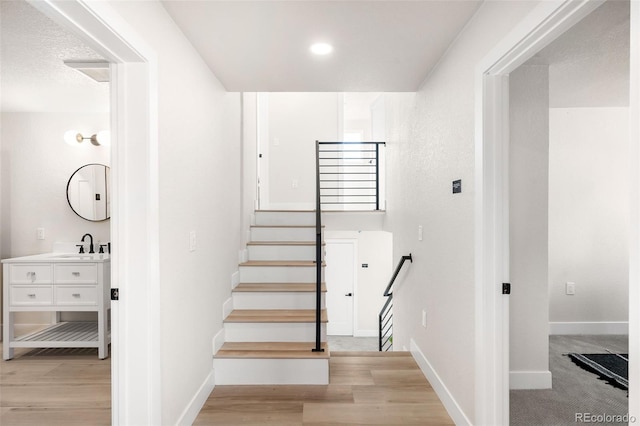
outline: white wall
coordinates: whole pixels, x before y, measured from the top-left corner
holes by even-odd
[[[159,2],[114,2],[109,3],[158,55],[158,117],[160,202],[160,334],[162,338],[160,351],[162,424],[176,424],[200,389],[209,387],[212,370],[212,339],[222,328],[222,303],[230,297],[231,276],[237,269],[237,253],[241,246],[241,185],[240,94],[227,93],[168,15]],[[197,250],[189,252],[189,233],[192,229],[197,235]]]
[[[553,324],[577,322],[590,323],[626,322],[628,318],[628,238],[629,233],[628,108],[555,108],[550,110],[549,269],[550,320]],[[574,296],[565,295],[565,283],[575,282],[576,291]]]
[[[354,336],[378,336],[378,314],[386,300],[382,295],[389,281],[392,271],[392,234],[384,231],[355,231],[335,230],[326,228],[323,237],[327,240],[347,239],[356,240],[356,274],[354,286]],[[363,268],[361,264],[368,264],[368,268]],[[332,286],[329,281],[326,286]]]
[[[394,234],[394,259],[411,252],[414,260],[400,279],[394,295],[395,347],[409,347],[412,340],[441,380],[448,407],[457,422],[474,421],[475,290],[474,285],[474,127],[475,100],[474,73],[476,65],[538,2],[490,2],[483,4],[412,100],[410,96],[395,96],[386,103],[389,126],[387,130],[387,230]],[[462,179],[462,194],[452,194],[452,180]],[[417,241],[418,225],[424,226],[424,241]],[[427,310],[427,328],[421,326],[422,309]]]
[[[246,244],[250,240],[249,233],[249,228],[252,223],[253,212],[255,210],[257,198],[257,163],[258,159],[257,144],[257,132],[258,128],[257,117],[257,93],[242,93],[242,185],[242,219],[243,217],[242,228],[244,237],[243,244]]]
[[[66,188],[69,178],[81,166],[90,163],[110,164],[109,147],[95,147],[87,141],[77,147],[64,143],[63,136],[67,130],[74,129],[88,136],[109,128],[109,113],[60,112],[48,113],[3,112],[0,117],[1,121],[0,137],[2,149],[1,203],[3,212],[1,225],[2,233],[2,258],[14,257],[51,252],[55,241],[72,242],[79,241],[85,233],[92,233],[95,243],[110,241],[110,221],[92,222],[82,219],[73,212],[67,201]],[[49,313],[16,313],[16,324],[48,324],[52,320]],[[45,240],[36,240],[36,230],[39,226],[45,229]]]
[[[339,116],[339,95],[335,93],[268,93],[268,127],[269,197],[269,204],[261,208],[308,209],[315,209],[315,140],[328,141],[340,140],[338,120]],[[297,180],[297,188],[293,187],[293,180]]]
[[[510,144],[509,149],[509,275],[513,290],[509,299],[510,323],[510,388],[515,389],[551,388],[551,375],[549,367],[548,320],[549,305],[548,286],[548,233],[549,161],[549,67],[545,65],[523,65],[509,75]]]

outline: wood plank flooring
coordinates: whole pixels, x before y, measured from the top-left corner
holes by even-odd
[[[68,349],[23,349],[15,349],[15,359],[8,361],[0,360],[0,424],[4,426],[31,425],[38,426],[111,425],[111,398],[110,359],[100,360],[97,356],[97,349],[74,348]]]
[[[347,352],[331,352],[329,386],[217,386],[207,400],[194,425],[374,425],[454,425],[452,421],[433,390],[409,353]]]
[[[409,353],[348,352],[331,352],[329,386],[217,386],[209,397],[194,424],[199,425],[312,425],[454,425],[443,406]],[[109,425],[111,420],[110,405],[110,360],[99,360],[95,349],[53,349],[37,350],[17,349],[15,358],[10,361],[0,361],[0,424],[4,426],[36,425],[40,426]]]

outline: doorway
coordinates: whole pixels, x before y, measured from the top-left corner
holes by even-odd
[[[155,53],[123,19],[113,12],[109,5],[98,2],[67,1],[63,2],[49,0],[32,3],[36,8],[73,33],[111,63],[111,155],[113,200],[111,225],[112,267],[111,283],[121,297],[111,305],[112,424],[160,424],[160,311],[159,295],[158,174],[157,59]]]
[[[627,411],[627,392],[605,384],[573,363],[566,353],[627,353],[626,334],[628,299],[628,176],[627,159],[628,131],[628,77],[629,4],[625,2],[606,2],[511,73],[509,79],[509,270],[513,290],[510,299],[510,420],[512,424],[556,424],[574,422],[576,410],[625,415]],[[547,410],[535,410],[543,404]]]
[[[335,239],[327,239],[325,261],[327,265],[325,270],[327,287],[326,300],[327,311],[330,320],[327,326],[327,334],[339,336],[354,336],[354,290],[356,278],[356,248],[357,240]]]
[[[477,106],[477,185],[476,224],[478,232],[476,242],[477,323],[476,424],[508,424],[509,348],[508,326],[509,310],[508,296],[501,291],[503,283],[509,281],[508,225],[508,75],[547,44],[602,4],[566,2],[561,4],[541,4],[493,51],[477,67],[476,88],[479,94]],[[637,334],[638,323],[637,306],[632,302],[638,298],[637,257],[639,241],[635,220],[632,220],[629,293],[631,302],[629,315],[630,355],[630,373],[629,414],[634,415],[640,411],[640,399],[634,396],[638,388],[638,370],[633,367],[634,356],[640,355]],[[631,1],[631,92],[630,117],[638,113],[638,46],[633,44],[640,30],[634,23],[640,16],[640,7]],[[638,131],[637,124],[632,124],[630,142],[632,155],[631,176],[631,218],[638,217]]]

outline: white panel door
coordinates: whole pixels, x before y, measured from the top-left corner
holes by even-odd
[[[329,320],[327,330],[328,335],[353,335],[353,326],[354,286],[356,275],[356,240],[326,240],[326,250],[325,259],[326,265],[325,274],[327,290],[326,300]]]

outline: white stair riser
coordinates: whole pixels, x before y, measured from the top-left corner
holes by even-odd
[[[316,305],[316,294],[312,292],[236,292],[233,295],[233,303],[234,309],[315,309]],[[321,293],[321,308],[325,309],[325,294]]]
[[[225,323],[225,341],[230,342],[311,342],[315,341],[315,323]],[[321,325],[321,341],[326,342],[326,322]]]
[[[312,227],[293,227],[289,228],[285,227],[251,227],[251,241],[316,241],[316,230]]]
[[[264,212],[257,211],[255,214],[255,221],[256,225],[275,225],[280,226],[284,225],[289,226],[315,226],[316,220],[315,212]]]
[[[240,266],[240,282],[264,283],[269,282],[316,282],[316,266],[300,266],[296,267],[278,266]],[[324,280],[324,268],[322,268],[322,280]]]
[[[214,359],[215,385],[294,385],[298,384],[325,385],[329,384],[329,359]]]
[[[306,246],[286,245],[248,245],[249,260],[307,260],[311,261],[315,260],[316,254],[316,249],[315,245]]]

